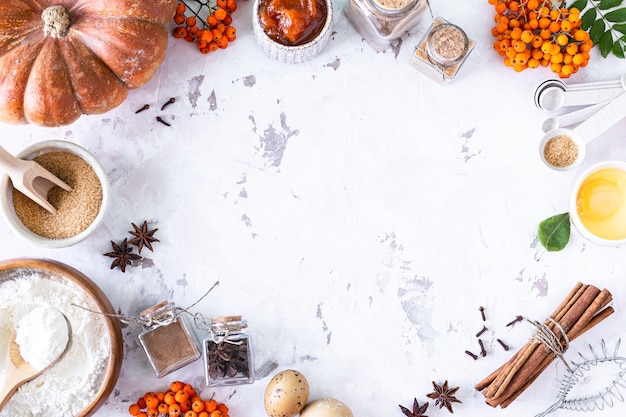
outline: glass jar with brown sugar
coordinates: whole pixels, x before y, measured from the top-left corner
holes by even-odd
[[[184,317],[178,313],[173,303],[164,301],[143,311],[140,315],[144,330],[139,336],[140,342],[156,374],[160,378],[200,358],[201,354],[198,348],[196,340]]]
[[[415,48],[413,55],[411,56],[410,63],[428,77],[441,84],[446,84],[454,78],[474,47],[475,42],[469,38],[465,32],[458,26],[448,22],[445,19],[438,17],[433,22],[424,36]]]
[[[389,47],[392,42],[402,37],[416,25],[428,4],[426,0],[348,0],[344,10],[347,18],[371,47],[377,51],[381,51]]]

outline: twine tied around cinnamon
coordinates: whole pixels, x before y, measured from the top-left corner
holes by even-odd
[[[536,328],[535,334],[530,339],[530,343],[541,343],[554,353],[555,356],[561,360],[570,372],[571,369],[568,363],[564,358],[565,353],[569,347],[570,342],[566,332],[562,326],[557,321],[550,317],[546,320],[551,322],[560,333],[563,340],[563,344],[560,337],[545,323],[541,323],[537,321],[526,320]]]

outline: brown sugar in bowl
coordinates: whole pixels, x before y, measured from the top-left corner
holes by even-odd
[[[104,323],[105,329],[104,336],[109,340],[109,354],[103,366],[104,371],[96,393],[81,412],[75,417],[87,417],[96,415],[97,410],[105,403],[115,387],[120,374],[123,357],[123,341],[120,322],[113,316],[116,312],[104,292],[89,278],[81,272],[70,266],[54,260],[33,258],[18,258],[0,261],[0,286],[7,281],[19,277],[23,274],[37,273],[55,282],[73,287],[72,291],[80,291],[85,300],[85,304],[89,303],[94,312],[89,314],[100,314]]]
[[[41,246],[54,248],[71,246],[88,237],[103,221],[110,198],[110,185],[105,171],[95,157],[85,149],[71,142],[54,140],[37,143],[19,153],[17,156],[23,159],[34,159],[73,188],[69,193],[56,187],[49,192],[48,199],[58,211],[54,214],[50,213],[13,188],[10,178],[6,174],[0,182],[0,202],[5,220],[17,233]]]

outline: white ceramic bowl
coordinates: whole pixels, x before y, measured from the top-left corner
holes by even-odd
[[[253,28],[255,37],[262,50],[270,57],[280,62],[293,64],[300,63],[307,61],[318,55],[325,47],[328,43],[332,34],[333,20],[333,8],[331,0],[326,0],[327,11],[327,18],[321,31],[313,40],[304,44],[295,46],[287,46],[273,40],[265,33],[260,23],[258,9],[259,11],[259,0],[255,0],[253,6]]]
[[[581,174],[576,180],[574,184],[570,198],[569,207],[570,219],[576,230],[586,239],[594,243],[605,246],[619,246],[626,243],[626,238],[622,239],[609,239],[598,237],[588,230],[583,224],[579,216],[577,206],[577,198],[579,190],[584,180],[588,178],[593,173],[599,170],[607,168],[615,168],[626,172],[626,162],[622,161],[605,161],[596,164],[590,167]]]
[[[10,179],[6,173],[0,181],[0,205],[4,219],[11,228],[23,237],[43,247],[56,248],[66,247],[76,244],[88,237],[103,221],[109,204],[110,196],[110,184],[106,172],[97,159],[85,149],[71,142],[58,140],[52,140],[37,143],[25,149],[17,155],[17,157],[30,160],[39,155],[55,151],[69,152],[78,156],[89,164],[99,178],[102,188],[102,201],[100,210],[94,220],[86,229],[74,236],[62,239],[51,239],[34,233],[23,224],[17,215],[13,203],[13,187]]]

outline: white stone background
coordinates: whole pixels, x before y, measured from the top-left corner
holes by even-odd
[[[397,49],[375,53],[344,17],[344,1],[335,1],[335,33],[323,53],[311,61],[297,65],[280,64],[265,56],[254,39],[250,18],[252,1],[243,0],[233,18],[239,37],[227,50],[205,56],[185,42],[172,39],[165,62],[153,80],[131,94],[125,103],[103,116],[86,116],[67,127],[2,126],[1,144],[14,153],[33,143],[54,138],[73,141],[93,152],[108,172],[113,192],[112,204],[103,225],[87,240],[67,249],[37,248],[0,224],[1,258],[44,257],[66,262],[95,280],[118,310],[131,315],[166,298],[185,308],[218,279],[221,283],[196,309],[206,316],[240,314],[249,322],[257,368],[275,365],[252,385],[202,391],[227,402],[233,416],[264,417],[263,393],[272,373],[291,367],[305,373],[311,388],[310,398],[334,397],[348,404],[356,416],[402,416],[398,406],[425,401],[433,380],[459,386],[455,415],[528,416],[541,412],[554,402],[564,366],[553,364],[526,393],[506,409],[491,409],[472,386],[503,363],[533,332],[529,325],[505,326],[517,313],[538,321],[548,316],[578,280],[610,289],[617,313],[573,343],[568,356],[605,340],[610,347],[622,336],[626,301],[626,249],[595,246],[573,231],[570,243],[562,252],[546,252],[535,237],[539,221],[567,210],[572,183],[584,168],[604,159],[625,159],[624,119],[589,145],[586,163],[576,171],[558,172],[545,168],[537,154],[544,114],[533,105],[534,86],[552,75],[546,68],[515,73],[492,51],[492,7],[485,1],[432,0],[432,13],[459,25],[478,43],[456,79],[445,88],[424,77],[407,62],[431,21],[428,12]],[[125,416],[128,405],[145,392],[163,389],[175,378],[203,385],[202,361],[157,380],[137,340],[138,328],[125,328],[123,370],[113,394],[97,416]],[[158,229],[154,253],[143,251],[144,261],[124,272],[109,269],[110,240],[122,241],[133,223],[145,220]],[[594,48],[591,63],[567,83],[616,79],[626,71],[626,61],[602,58]],[[474,362],[463,351],[479,351],[474,335],[482,326],[478,306],[486,307],[488,332],[483,335],[489,355]],[[623,415],[626,406],[621,403],[599,415]],[[507,340],[513,351],[504,353],[495,338]],[[427,414],[435,417],[449,414],[431,405]],[[162,112],[157,109],[172,96],[177,102]],[[157,114],[172,122],[169,128],[154,121]],[[147,112],[133,113],[146,102],[152,106]],[[570,416],[577,412],[557,411],[554,416]]]

